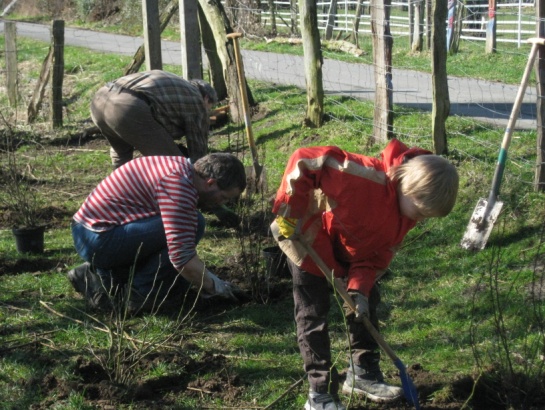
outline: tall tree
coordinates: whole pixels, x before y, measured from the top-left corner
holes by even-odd
[[[213,86],[221,89],[219,85],[222,79],[225,83],[225,89],[229,97],[230,113],[234,121],[241,121],[243,117],[238,88],[238,76],[236,66],[233,44],[227,41],[226,37],[227,33],[234,32],[220,0],[199,0],[199,4],[206,21],[210,28],[210,33],[204,35],[203,40],[209,63],[210,74],[213,80]],[[248,88],[248,102],[250,106],[255,106],[255,101],[251,93]],[[218,95],[219,99],[225,97],[224,95]]]
[[[322,73],[323,59],[321,51],[320,38],[317,19],[317,6],[315,0],[300,0],[301,31],[303,44],[305,73],[307,96],[307,114],[304,122],[307,126],[314,127],[321,127],[323,120],[323,105],[324,95]]]

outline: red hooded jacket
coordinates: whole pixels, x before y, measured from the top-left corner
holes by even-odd
[[[432,153],[419,148],[409,148],[394,138],[382,152],[380,159],[347,152],[333,146],[310,147],[296,150],[289,159],[272,211],[277,215],[300,219],[301,237],[314,248],[328,266],[333,269],[336,277],[347,277],[347,289],[359,291],[368,297],[374,284],[377,270],[386,269],[408,231],[415,226],[416,222],[401,215],[398,202],[397,185],[390,180],[387,174],[390,168],[418,155]],[[273,234],[282,249],[291,260],[305,271],[320,276],[321,272],[297,241],[281,240],[276,221],[270,226]]]

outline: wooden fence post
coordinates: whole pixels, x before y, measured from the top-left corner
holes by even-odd
[[[301,20],[300,24],[303,43],[304,57],[304,65],[307,96],[307,111],[304,122],[307,127],[318,128],[322,126],[323,122],[323,102],[324,98],[322,66],[323,62],[319,32],[317,24],[317,8],[315,0],[300,0],[300,6]]]
[[[436,1],[433,6],[432,47],[432,85],[433,91],[432,114],[432,132],[435,154],[441,155],[448,153],[446,133],[446,123],[450,110],[450,102],[448,88],[447,70],[446,65],[447,57],[446,28],[444,23],[448,13],[446,2]]]
[[[536,167],[534,182],[534,187],[536,191],[545,192],[545,128],[545,104],[543,100],[545,97],[545,47],[539,47],[536,63],[537,97],[537,144]],[[543,1],[538,1],[536,4],[536,20],[538,23],[536,26],[536,35],[541,38],[545,37],[545,5]]]
[[[198,0],[179,0],[179,11],[182,61],[182,69],[183,77],[188,80],[195,78],[202,79],[202,65],[200,35],[200,31],[198,21]]]
[[[144,29],[145,54],[146,66],[147,70],[162,69],[161,38],[161,32],[159,14],[158,0],[142,0],[143,27]]]
[[[5,21],[5,45],[6,67],[7,88],[9,104],[13,107],[17,106],[18,99],[17,80],[18,74],[17,57],[16,34],[16,23],[12,21]]]
[[[62,99],[63,89],[64,63],[64,20],[55,20],[53,23],[52,36],[53,57],[51,91],[51,119],[53,128],[63,127],[63,103]]]
[[[376,142],[384,142],[393,136],[393,99],[392,76],[392,53],[393,39],[390,32],[390,14],[391,0],[377,0],[371,7],[371,24],[373,40],[373,53],[375,84],[375,95],[374,124],[373,137]]]
[[[489,0],[488,16],[488,20],[486,32],[486,36],[485,53],[492,53],[496,52],[496,0]]]

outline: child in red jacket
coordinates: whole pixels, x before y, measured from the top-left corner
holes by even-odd
[[[273,235],[288,258],[292,275],[298,342],[310,386],[309,398],[305,406],[305,410],[322,410],[345,409],[338,398],[339,384],[337,369],[332,364],[326,316],[330,307],[330,290],[326,279],[298,241],[287,240],[297,233],[299,239],[313,247],[332,270],[335,276],[345,278],[348,291],[357,306],[357,312],[348,316],[351,352],[349,368],[342,392],[361,394],[376,402],[390,402],[402,397],[403,389],[385,383],[379,364],[380,354],[377,344],[361,323],[363,315],[369,317],[374,326],[378,328],[376,309],[381,297],[374,281],[387,267],[408,231],[425,218],[446,216],[453,208],[457,195],[459,180],[455,167],[443,158],[423,149],[407,147],[394,138],[383,151],[380,159],[346,152],[336,147],[313,147],[297,149],[290,158],[272,209],[277,216],[271,227]]]

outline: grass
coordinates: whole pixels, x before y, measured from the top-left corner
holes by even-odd
[[[455,117],[447,121],[451,159],[457,165],[461,178],[460,198],[451,216],[425,221],[412,230],[391,266],[392,273],[381,282],[383,301],[381,308],[384,337],[406,365],[420,364],[437,381],[430,398],[448,395],[450,384],[459,377],[496,366],[505,366],[504,345],[495,319],[499,308],[508,331],[507,346],[525,360],[540,366],[539,355],[543,348],[543,306],[528,293],[528,285],[539,282],[543,264],[541,231],[545,198],[531,189],[536,133],[531,131],[517,133],[502,187],[503,213],[484,252],[469,253],[458,246],[477,199],[487,195],[497,153],[497,141],[502,132]],[[108,337],[90,326],[97,323],[86,315],[84,303],[74,292],[65,277],[66,271],[80,262],[71,242],[69,219],[97,183],[111,171],[106,143],[100,139],[80,140],[82,129],[89,125],[88,102],[98,86],[120,75],[128,59],[66,46],[67,83],[64,96],[70,113],[63,129],[51,131],[43,117],[31,128],[9,108],[4,94],[0,98],[5,117],[22,143],[17,154],[31,165],[50,206],[56,210],[46,236],[46,254],[36,256],[18,255],[6,220],[0,233],[1,274],[0,279],[0,346],[0,401],[6,409],[38,407],[71,409],[98,407],[92,395],[98,385],[91,383],[85,363],[93,360],[93,353],[107,354]],[[166,346],[159,346],[144,360],[135,375],[141,384],[177,380],[161,397],[166,406],[180,409],[267,406],[303,376],[302,363],[297,347],[290,292],[287,286],[282,297],[273,298],[269,304],[252,303],[241,306],[215,306],[196,313]],[[288,156],[298,146],[334,144],[350,150],[376,156],[383,146],[370,143],[372,104],[340,97],[328,97],[325,104],[329,120],[319,130],[301,127],[306,100],[300,89],[256,82],[249,83],[262,113],[253,120],[256,142],[267,173],[270,197],[278,185]],[[241,257],[237,232],[216,226],[211,215],[209,228],[197,251],[214,269],[229,268],[231,261]],[[432,142],[422,137],[430,124],[429,114],[396,107],[396,126],[409,130],[402,139],[410,145],[417,143],[429,149]],[[173,317],[158,315],[130,319],[125,326],[130,336],[160,339],[173,330]],[[211,146],[215,151],[237,146],[247,165],[251,165],[242,124],[230,124],[212,134]],[[22,51],[18,56],[23,66],[22,78],[30,78],[38,71],[44,54],[44,45],[18,38]],[[342,317],[338,309],[333,309],[331,323],[334,356],[339,358],[339,370],[344,369],[346,345]],[[281,399],[276,408],[297,409],[303,407],[307,385],[303,382]],[[115,400],[116,408],[125,409],[149,408],[145,399]],[[273,244],[267,233],[250,237],[251,245],[264,247]],[[382,363],[390,381],[398,381],[394,366],[385,358]],[[257,197],[250,214],[269,207]],[[39,302],[44,302],[65,318],[52,313]],[[467,71],[471,64],[452,59]],[[357,408],[381,408],[356,402]],[[108,316],[92,314],[107,323]],[[220,385],[221,392],[211,391],[214,385]],[[24,98],[18,110],[26,108]]]

